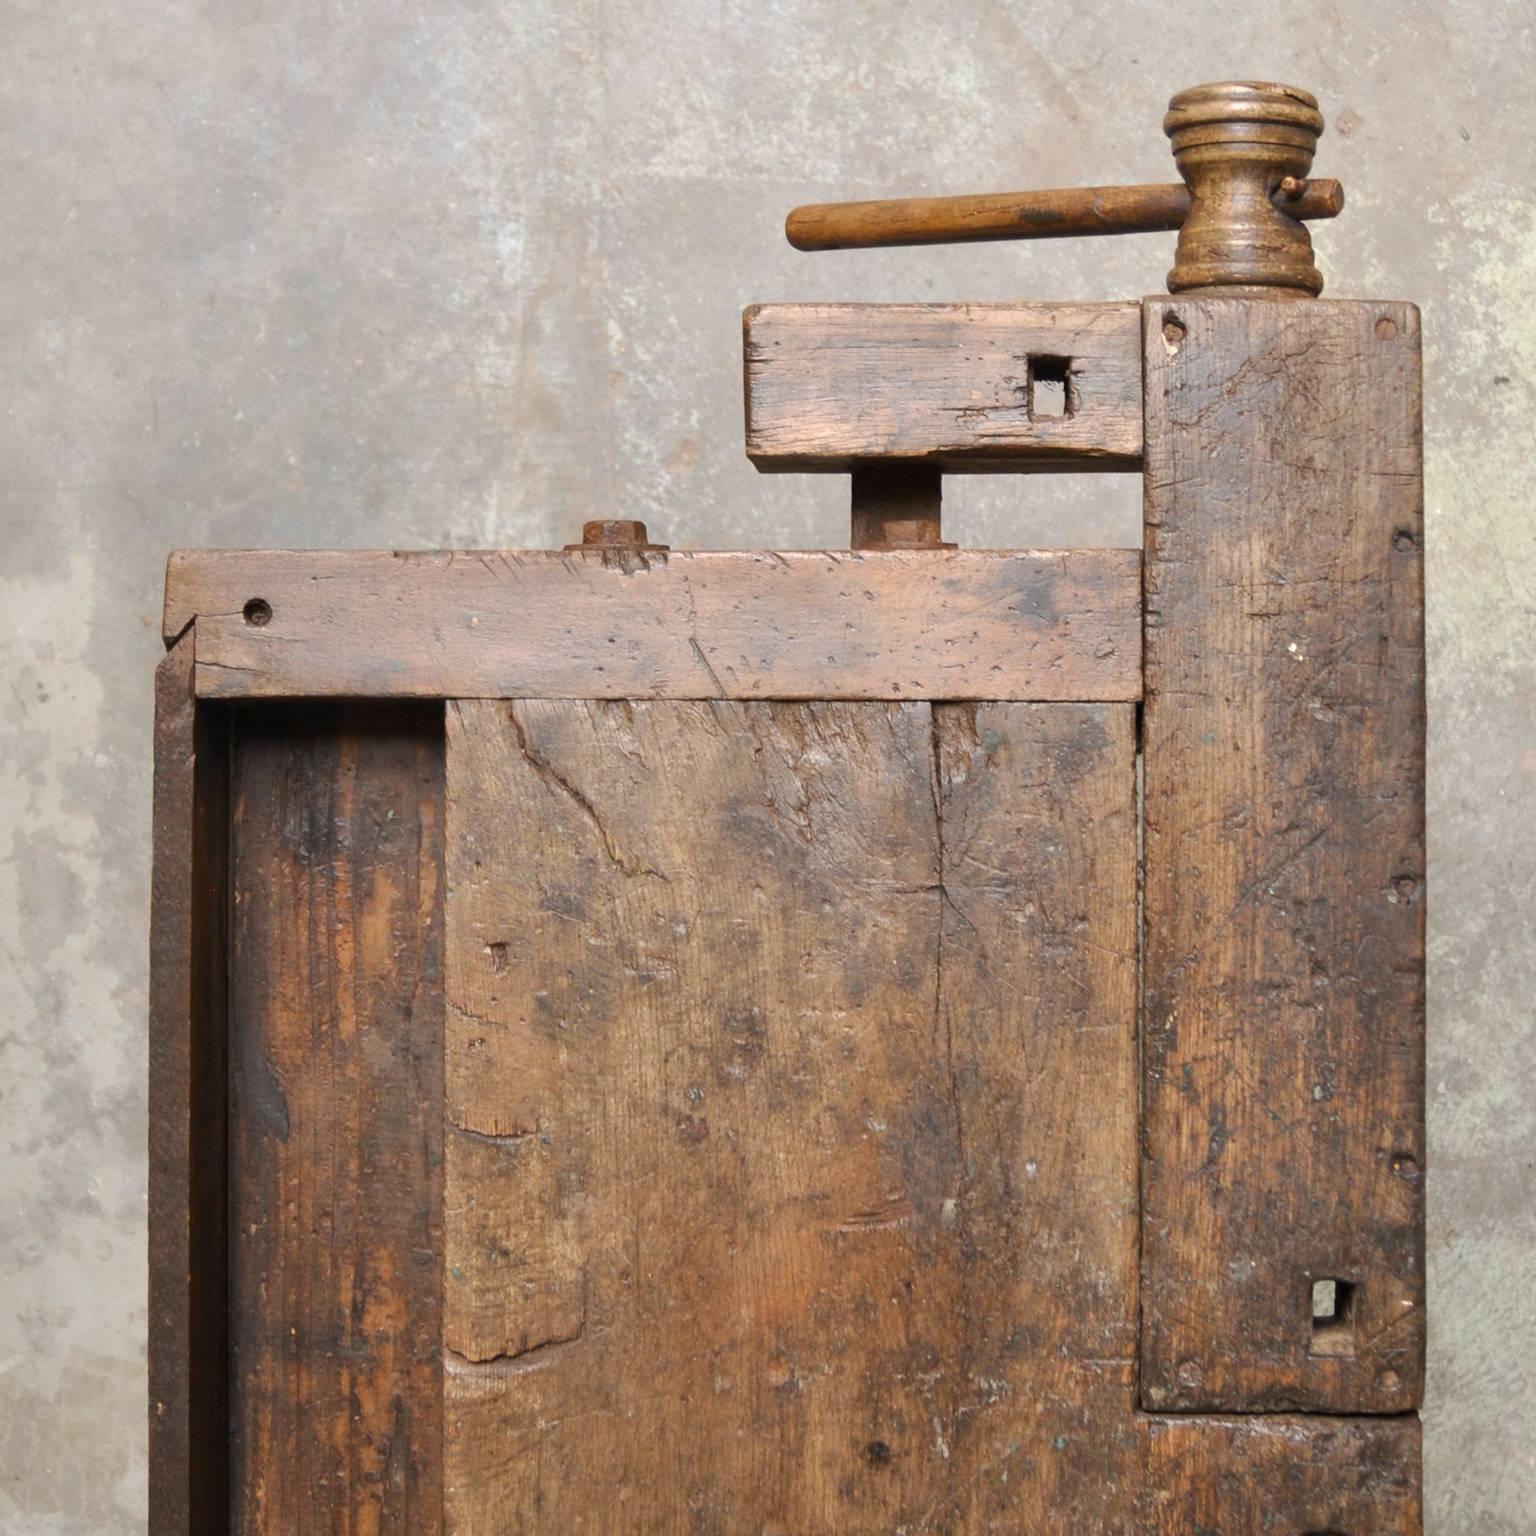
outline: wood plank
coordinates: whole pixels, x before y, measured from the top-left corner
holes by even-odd
[[[244,712],[237,748],[234,791],[231,1130],[231,1453],[235,1536],[299,1536],[340,1531],[426,1536],[441,1529],[441,1128],[442,734],[438,709],[374,705],[363,707],[286,706]]]
[[[1135,722],[1130,706],[936,706],[940,847],[939,1015],[961,1167],[953,1246],[939,1257],[952,1268],[933,1302],[942,1321],[936,1364],[950,1384],[950,1459],[927,1461],[932,1493],[901,1511],[913,1530],[969,1532],[1048,1529],[1068,1517],[1076,1530],[1115,1529],[1134,1483],[1105,1474],[1123,1452],[1135,1388],[1138,1203],[1137,1199]]]
[[[227,725],[215,706],[198,707],[194,694],[194,634],[179,637],[157,669],[155,687],[153,833],[149,1017],[148,1248],[149,1524],[156,1536],[191,1536],[206,1529],[204,1513],[226,1507],[226,1243],[225,1132],[228,759]]]
[[[1139,551],[1013,552],[927,550],[871,553],[552,554],[543,552],[398,555],[387,552],[190,553],[172,556],[167,583],[167,625],[175,634],[197,619],[197,685],[200,696],[225,698],[289,696],[793,698],[1124,700],[1140,696]]]
[[[1136,1479],[1103,1477],[1104,1434],[1132,1468],[1135,1185],[1133,732],[1130,706],[464,701],[448,711],[446,1507],[453,1536],[585,1530],[821,1532],[992,1529],[997,1519],[1125,1509]]]
[[[1421,1536],[1420,1423],[1412,1414],[1379,1419],[1262,1414],[1230,1420],[1195,1416],[1143,1416],[1137,1421],[1143,1450],[1140,1517],[1135,1529],[1144,1536],[1250,1536],[1257,1532],[1278,1531],[1290,1536]]]
[[[1149,1408],[1401,1412],[1420,1401],[1423,1356],[1424,758],[1419,322],[1408,304],[1254,302],[1183,298],[1148,302],[1146,539],[1147,639],[1145,726],[1146,949],[1143,1395]],[[1341,1320],[1314,1326],[1313,1283],[1331,1279],[1352,1286]]]
[[[746,451],[760,471],[848,471],[859,458],[931,459],[948,471],[1135,470],[1142,452],[1141,312],[1137,303],[1095,304],[774,304],[750,306],[744,313]],[[1039,382],[1066,371],[1066,397]],[[1046,408],[1054,393],[1057,414]]]

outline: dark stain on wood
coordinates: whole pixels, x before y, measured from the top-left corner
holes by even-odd
[[[250,708],[241,714],[234,766],[231,1141],[231,1324],[233,1528],[235,1533],[430,1533],[441,1529],[441,1124],[442,742],[440,709],[429,706],[289,706]]]
[[[179,637],[157,669],[154,733],[154,856],[151,917],[149,1053],[149,1519],[154,1536],[200,1536],[227,1503],[226,1256],[226,1069],[229,745],[227,714],[218,707],[198,706],[194,694],[194,635]]]

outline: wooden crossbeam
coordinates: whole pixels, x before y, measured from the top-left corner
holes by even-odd
[[[1138,550],[1017,552],[932,549],[883,552],[481,552],[396,555],[388,552],[202,552],[172,556],[167,579],[166,631],[170,637],[197,623],[197,690],[202,697],[461,697],[953,699],[1124,701],[1140,695],[1140,560]]]
[[[1139,467],[1143,443],[1141,313],[1136,303],[979,305],[787,304],[754,305],[744,313],[746,452],[762,472],[847,472],[863,458],[932,460],[948,472],[1025,472],[1047,470],[1132,470]]]

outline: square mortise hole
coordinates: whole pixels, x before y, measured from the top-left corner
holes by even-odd
[[[1314,1279],[1311,1288],[1311,1352],[1316,1355],[1349,1356],[1354,1355],[1356,1285],[1351,1281],[1340,1278]]]
[[[1030,355],[1028,359],[1028,413],[1031,420],[1068,417],[1074,413],[1075,403],[1070,369],[1071,359],[1063,356]]]

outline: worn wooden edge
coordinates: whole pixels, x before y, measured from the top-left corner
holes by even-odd
[[[148,1373],[149,1529],[153,1536],[184,1536],[218,1530],[227,1504],[226,1373],[225,1115],[228,769],[227,723],[216,706],[199,705],[194,693],[195,633],[187,629],[158,666],[155,683],[153,831],[149,997],[148,1231]]]
[[[1213,1415],[1137,1415],[1134,1419],[1141,1481],[1137,1528],[1145,1536],[1187,1536],[1191,1531],[1226,1536],[1273,1530],[1291,1536],[1422,1536],[1422,1435],[1417,1414],[1370,1417],[1285,1414]]]
[[[1139,550],[993,551],[935,549],[870,552],[269,552],[209,551],[172,554],[167,571],[165,630],[170,639],[197,622],[196,690],[199,697],[477,697],[850,699],[1114,702],[1139,699],[1141,686],[1140,554]]]
[[[742,313],[746,457],[762,472],[847,472],[864,459],[926,460],[948,472],[1135,471],[1142,461],[1141,306],[1136,301],[1089,304],[755,304]],[[1064,371],[1068,394],[1064,412],[1036,411],[1035,373],[1045,366]]]

